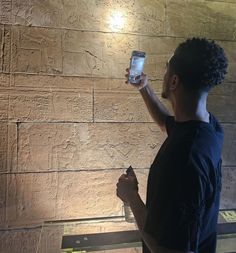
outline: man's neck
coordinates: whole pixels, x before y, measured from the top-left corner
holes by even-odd
[[[185,99],[181,98],[175,98],[172,102],[171,100],[175,118],[176,121],[181,122],[193,120],[196,120],[205,122],[209,123],[209,114],[206,108],[207,95],[205,95],[198,98],[185,97]]]

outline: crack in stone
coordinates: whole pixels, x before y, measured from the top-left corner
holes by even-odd
[[[101,59],[89,51],[87,50],[85,50],[85,52],[97,59],[104,63],[105,63],[105,61]]]

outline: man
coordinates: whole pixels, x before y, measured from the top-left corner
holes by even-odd
[[[208,93],[212,87],[221,83],[225,76],[228,63],[222,48],[213,41],[197,38],[187,40],[179,45],[167,64],[163,84],[162,97],[169,100],[173,108],[174,116],[172,116],[156,96],[148,83],[147,75],[142,74],[140,83],[136,85],[140,92],[152,117],[162,130],[167,132],[167,137],[150,168],[148,180],[146,206],[142,201],[137,190],[137,181],[134,172],[132,176],[122,175],[117,184],[117,195],[120,199],[129,204],[134,214],[143,242],[143,252],[162,253],[215,253],[217,224],[221,186],[221,155],[223,140],[223,132],[221,126],[213,115],[207,111],[206,106]]]

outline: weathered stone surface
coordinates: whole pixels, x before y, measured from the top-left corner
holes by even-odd
[[[236,109],[235,105],[236,93],[236,83],[224,83],[213,89],[208,98],[208,109],[222,122],[236,122]]]
[[[17,169],[17,159],[18,155],[17,154],[17,130],[18,124],[16,123],[8,123],[8,135],[7,152],[7,172],[16,171]]]
[[[25,121],[23,122],[32,121],[58,121],[81,122],[91,122],[93,119],[93,98],[92,89],[90,92],[76,91],[71,92],[65,91],[50,91],[45,92],[24,90],[12,91],[10,97],[9,119],[12,121]]]
[[[173,54],[175,49],[178,45],[179,43],[183,41],[183,39],[176,38],[160,37],[148,37],[140,36],[140,50],[146,52],[146,58],[144,70],[148,74],[150,78],[154,78],[163,79],[166,67],[166,64],[169,59]]]
[[[3,54],[4,37],[4,26],[2,25],[0,25],[0,55],[2,56]],[[2,72],[3,57],[1,57],[0,58],[0,72]]]
[[[236,162],[236,157],[235,153],[236,147],[236,125],[234,124],[222,124],[224,130],[225,136],[223,151],[223,165],[228,166],[235,166]]]
[[[63,235],[78,235],[85,234],[109,232],[122,231],[133,230],[137,229],[134,223],[128,223],[124,221],[124,219],[115,219],[114,220],[106,221],[102,219],[96,221],[72,222],[65,222],[51,225],[46,223],[42,224],[42,230],[40,227],[38,228],[12,230],[8,230],[0,232],[0,253],[16,253],[23,252],[30,253],[34,252],[41,253],[56,253],[60,252],[61,246],[61,240]],[[141,252],[136,249],[132,248],[127,248],[125,249],[115,250],[115,252],[134,252]],[[101,251],[104,252],[111,252],[110,250],[108,251]]]
[[[30,27],[12,26],[12,42],[14,46],[12,52],[12,70],[15,72],[43,73],[51,73],[58,74],[62,73],[62,61],[61,32],[60,30],[40,28]]]
[[[236,167],[222,167],[222,184],[221,203],[221,209],[225,209],[236,208],[236,202],[235,204],[236,196],[236,189],[235,185],[236,179]]]
[[[119,177],[125,170],[108,170],[106,171],[90,171],[41,173],[37,174],[32,173],[8,175],[7,208],[7,224],[11,226],[19,226],[39,223],[45,220],[70,219],[76,219],[90,217],[101,217],[122,215],[122,208],[123,204],[121,200],[116,197],[116,184]],[[146,192],[146,182],[148,170],[136,170],[140,188],[140,193],[144,200]]]
[[[120,92],[127,91],[132,92],[137,94],[138,93],[136,88],[129,84],[126,84],[125,81],[127,80],[123,79],[104,78],[94,78],[94,88],[95,92],[98,91],[104,91],[108,92],[109,91],[113,92],[116,91]],[[162,87],[162,80],[151,80],[149,77],[149,82],[155,92],[161,93]]]
[[[20,252],[29,253],[35,252],[39,253],[47,253],[45,252],[41,252],[39,251],[37,252],[37,248],[40,237],[40,234],[41,230],[39,229],[28,229],[30,230],[8,231],[1,231],[0,234],[0,253],[22,253]]]
[[[94,95],[95,95],[94,102],[94,121],[97,122],[153,122],[153,120],[149,113],[143,100],[141,95],[137,92],[127,92],[122,91],[118,92],[97,91]],[[157,95],[169,110],[171,111],[170,104],[166,101],[160,98],[160,93]]]
[[[16,124],[6,123],[1,122],[0,125],[0,173],[4,172],[8,172],[12,170],[13,168],[16,169],[17,154],[16,149],[17,134],[16,133]]]
[[[20,226],[24,226],[28,224],[40,223],[45,220],[49,220],[55,217],[56,211],[56,201],[58,182],[58,177],[57,173],[51,173],[47,174],[43,173],[35,174],[11,174],[7,175],[8,178],[7,183],[8,187],[7,196],[6,212],[7,216],[7,222],[10,226],[10,224]]]
[[[0,61],[0,72],[9,72],[10,70],[10,44],[11,46],[10,39],[10,30],[9,26],[6,26],[0,25],[0,56],[1,54]],[[0,9],[1,11],[1,7]]]
[[[2,174],[0,174],[0,228],[3,228],[5,223],[6,223],[6,191],[7,189],[6,178],[7,180],[6,175]],[[0,244],[1,246],[1,242]]]
[[[118,123],[94,124],[55,124],[21,124],[19,128],[18,161],[18,171],[37,171],[60,170],[88,169],[121,168],[125,168],[131,164],[135,167],[140,168],[146,168],[150,166],[157,152],[160,145],[163,141],[165,137],[160,131],[155,123],[140,123],[122,124]]]
[[[71,77],[67,76],[45,75],[41,75],[19,74],[14,74],[12,78],[14,80],[11,85],[16,87],[39,88],[44,88],[44,90],[49,91],[54,91],[61,90],[66,91],[71,89],[74,91],[92,92],[93,84],[94,82],[92,78],[87,78]]]
[[[219,2],[223,2],[232,3],[236,3],[236,0],[204,0],[206,1]]]
[[[0,23],[9,23],[11,22],[11,18],[12,4],[12,0],[1,0],[0,3]]]
[[[6,172],[7,170],[7,147],[8,137],[7,139],[8,133],[8,128],[7,123],[0,123],[0,155],[0,173],[2,172]]]
[[[124,79],[100,79],[95,78],[94,83],[95,92],[94,95],[94,121],[97,122],[153,122],[153,120],[149,114],[141,95],[136,88],[131,85],[126,84]],[[150,78],[149,82],[155,92],[160,99],[167,108],[168,108],[171,113],[173,111],[169,102],[161,98],[162,84],[163,81],[159,80],[151,80]]]
[[[188,37],[193,36],[197,36],[206,37],[214,39],[232,40],[236,40],[236,29],[235,25],[236,19],[235,15],[236,11],[236,5],[232,3],[213,1],[192,0],[188,1],[168,0],[167,3],[166,16],[167,14],[167,35],[176,36]]]
[[[114,93],[108,92],[95,92],[95,116],[94,118],[95,122],[110,122],[108,121],[115,122],[153,122],[153,121],[147,110],[142,98],[139,93],[112,92]]]
[[[2,74],[4,73],[0,74],[0,87],[2,88],[10,86],[10,75],[8,74]]]
[[[225,52],[229,62],[228,63],[228,67],[227,72],[228,72],[226,76],[226,82],[228,81],[232,82],[236,82],[236,74],[235,70],[236,66],[236,44],[235,42],[219,41],[218,40],[218,44],[222,46]]]
[[[135,1],[114,0],[110,1],[106,0],[107,1],[80,0],[79,2],[75,0],[71,1],[43,1],[45,2],[29,0],[31,1],[21,0],[22,1],[13,0],[13,22],[17,24],[38,26],[61,27],[83,30],[112,32],[135,33],[158,35],[163,35],[165,31],[165,0],[153,1],[147,1],[143,0]]]
[[[9,97],[5,92],[1,92],[0,90],[0,120],[3,121],[9,120],[8,119],[8,113],[9,101]]]
[[[133,230],[137,229],[137,227],[135,223],[130,223],[126,222],[124,217],[120,218],[116,217],[110,217],[106,217],[106,220],[101,218],[97,218],[97,219],[92,221],[88,219],[84,221],[66,222],[63,223],[63,234],[66,235],[81,234],[102,233],[110,232],[123,231]]]
[[[67,75],[78,76],[105,77],[124,78],[125,70],[129,65],[129,59],[132,50],[139,49],[147,52],[147,58],[145,66],[145,71],[149,74],[150,78],[157,78],[162,79],[165,69],[166,62],[172,54],[175,48],[181,40],[172,38],[164,38],[146,37],[133,35],[111,34],[107,33],[85,32],[66,30],[62,33],[62,48],[61,43],[60,31],[53,29],[45,29],[33,27],[14,27],[13,32],[13,40],[16,45],[13,51],[13,68],[14,72],[40,73],[40,72],[49,73],[62,73],[62,50],[63,47],[63,74]]]
[[[116,196],[116,184],[119,176],[124,172],[120,170],[116,171],[85,172],[59,173],[59,184],[57,204],[57,217],[61,218],[65,217],[72,218],[95,217],[100,217],[122,215],[122,202]]]
[[[63,68],[64,74],[69,75],[95,76],[102,77],[124,77],[125,73],[125,69],[129,66],[129,60],[132,49],[138,48],[138,37],[133,35],[127,35],[103,33],[82,32],[78,31],[66,30],[63,35],[63,43],[64,55]]]

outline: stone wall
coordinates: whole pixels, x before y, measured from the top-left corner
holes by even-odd
[[[50,220],[60,220],[93,217],[114,217],[122,215],[122,204],[115,194],[115,185],[118,177],[130,164],[136,169],[141,187],[141,194],[144,198],[148,169],[165,137],[160,131],[149,115],[139,93],[124,83],[125,70],[128,65],[131,51],[136,49],[146,51],[147,57],[145,69],[157,94],[160,94],[162,81],[166,60],[170,57],[178,43],[191,36],[201,36],[216,40],[225,50],[229,59],[229,67],[227,77],[223,85],[213,90],[209,98],[208,108],[220,119],[225,131],[225,142],[223,154],[223,183],[221,208],[236,208],[236,190],[234,184],[236,177],[236,109],[235,105],[236,87],[236,1],[190,0],[130,0],[73,0],[69,1],[53,0],[0,0],[0,203],[0,253],[30,252],[57,252],[61,232],[53,230],[45,236],[40,236],[42,222]],[[124,19],[124,26],[111,25],[110,19],[119,11]],[[127,229],[133,228],[121,221],[105,225],[110,228]],[[92,231],[104,231],[100,226]],[[40,238],[42,242],[41,247],[37,246]]]

